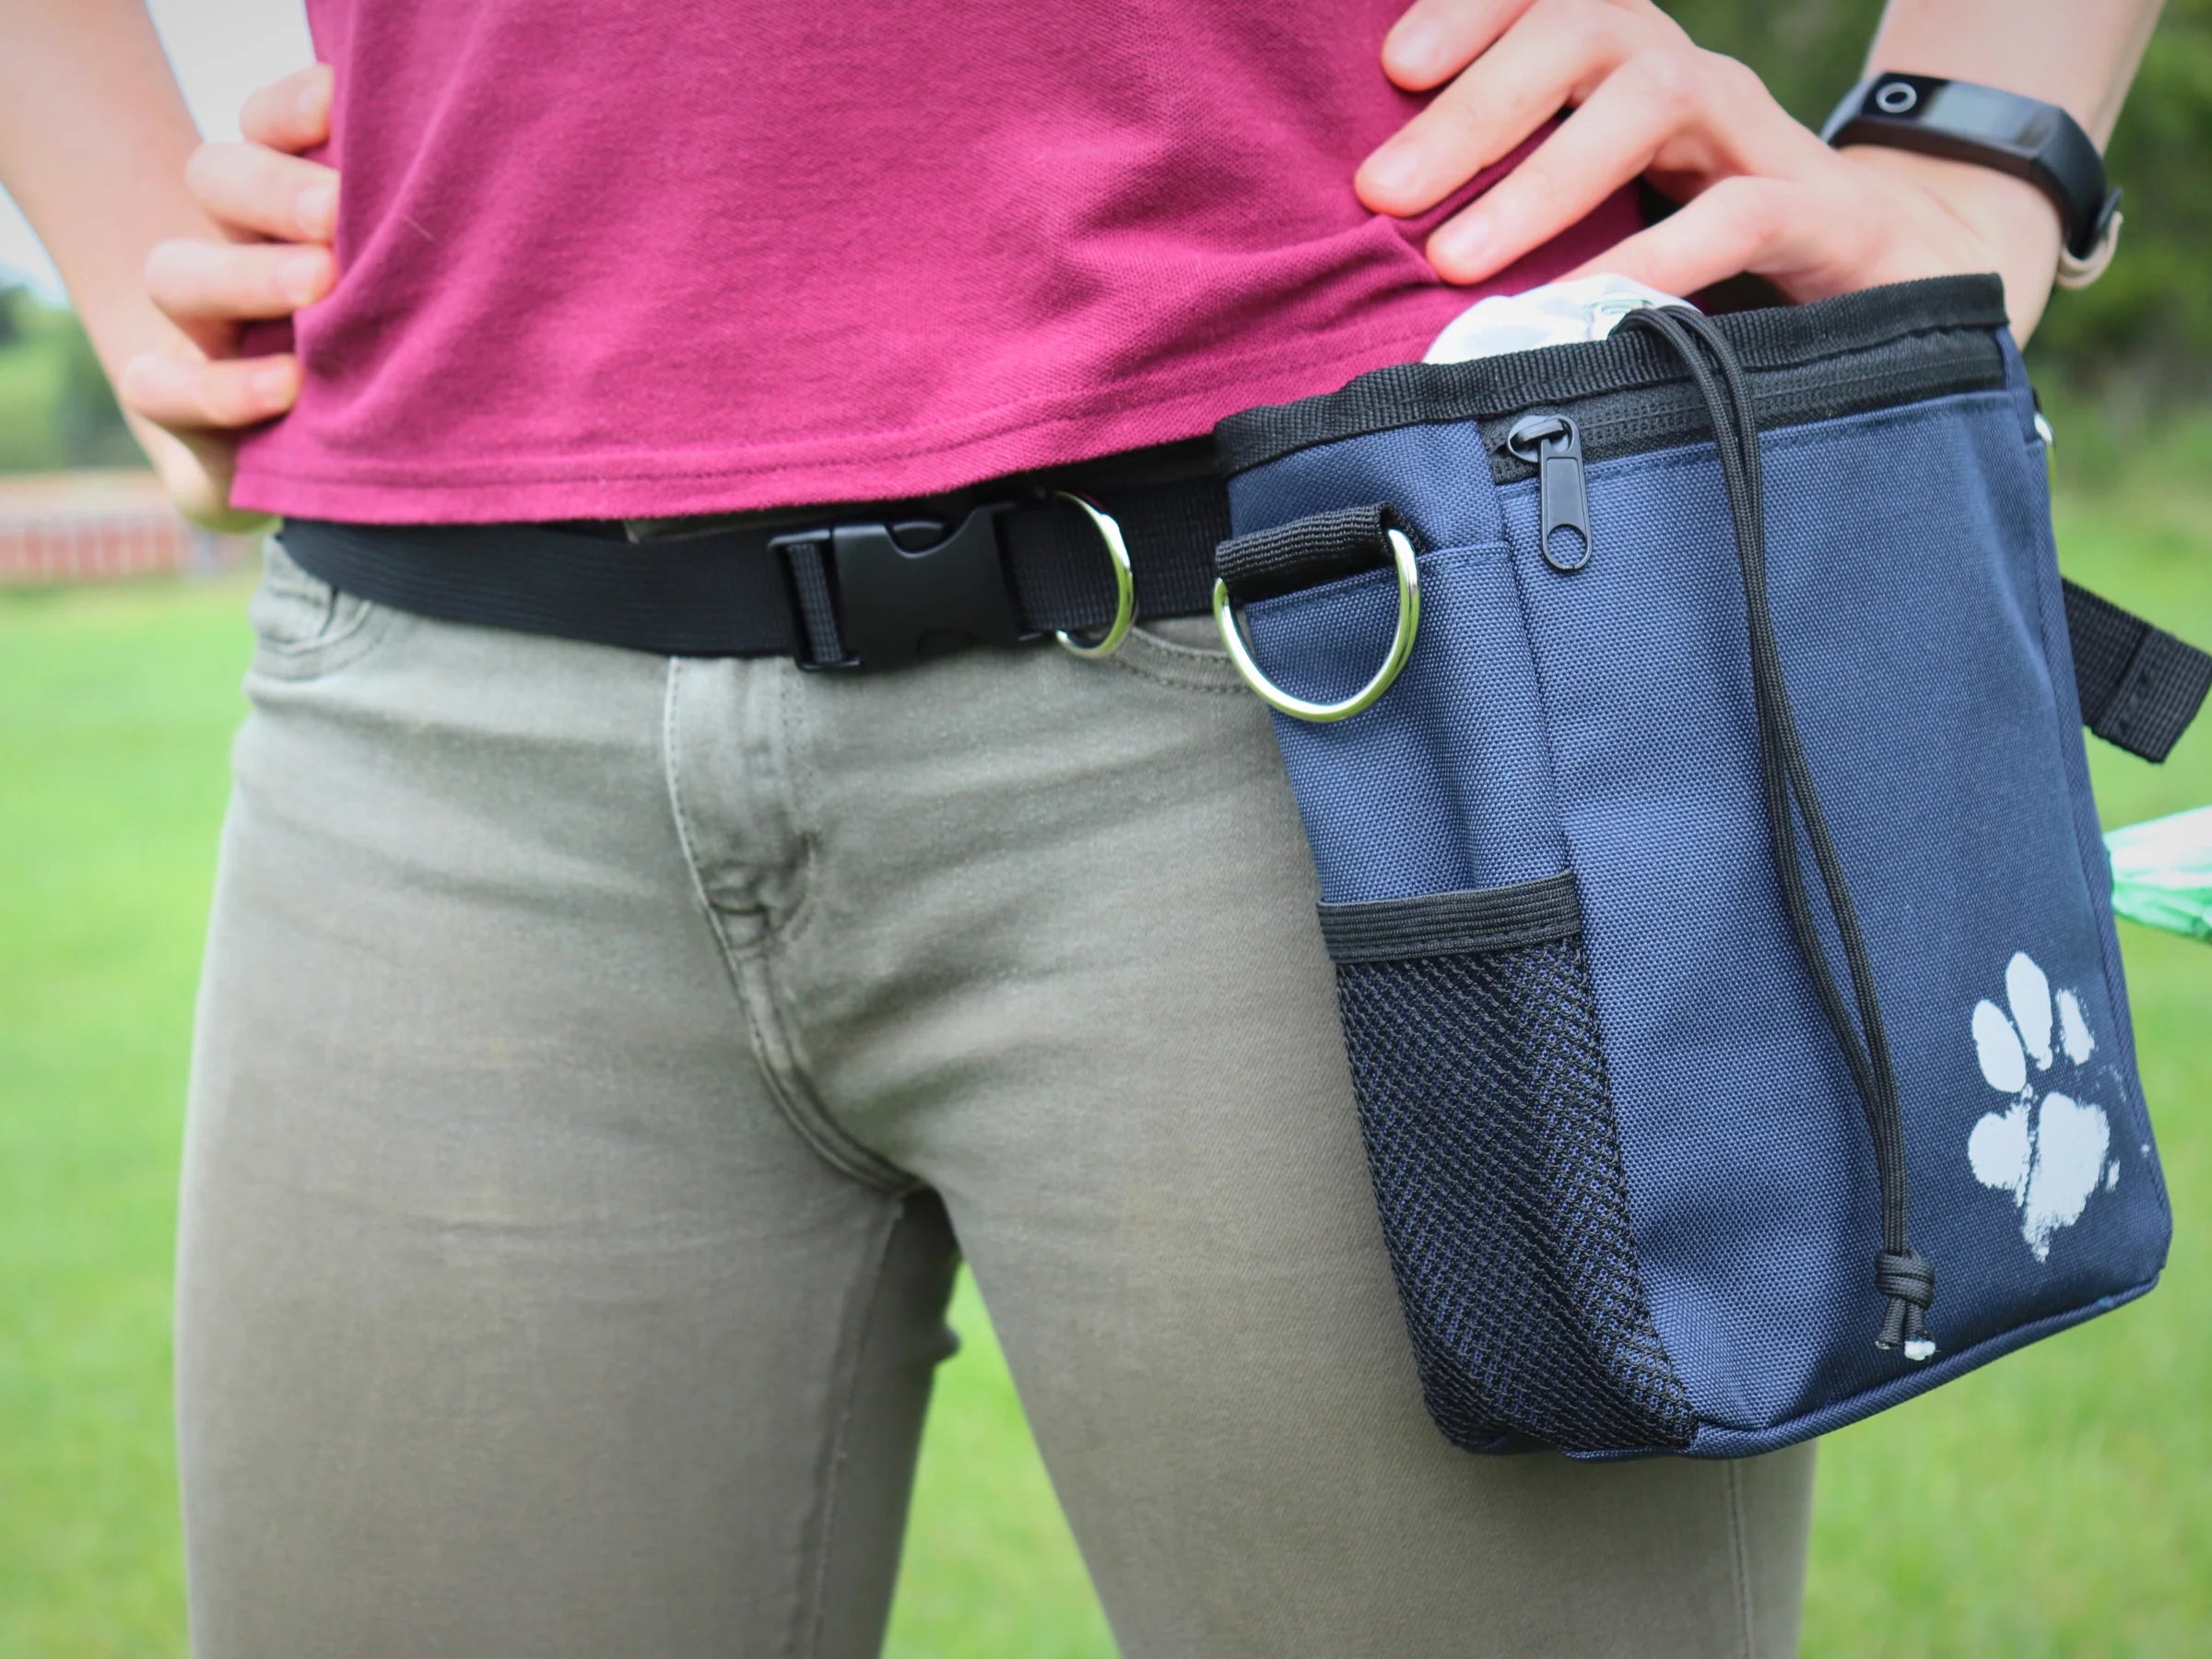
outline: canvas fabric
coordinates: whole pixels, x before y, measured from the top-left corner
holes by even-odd
[[[1762,790],[1743,580],[1714,444],[1707,438],[1607,456],[1587,465],[1592,557],[1565,572],[1541,556],[1536,481],[1497,479],[1498,419],[1402,418],[1453,369],[1392,369],[1382,388],[1268,416],[1292,440],[1230,481],[1240,535],[1380,500],[1410,524],[1420,551],[1421,626],[1405,674],[1373,709],[1334,725],[1276,718],[1328,910],[1570,880],[1572,936],[1483,953],[1407,947],[1390,964],[1340,964],[1340,987],[1382,1210],[1433,1412],[1456,1440],[1484,1449],[1542,1440],[1586,1458],[1668,1451],[1726,1457],[1785,1445],[1865,1416],[2147,1290],[2165,1259],[2170,1213],[2136,1066],[2030,388],[2008,335],[1986,326],[2003,366],[1989,386],[1768,427],[1761,437],[1770,589],[1789,695],[1867,941],[1902,1093],[1912,1241],[1938,1276],[1924,1361],[1877,1347],[1878,1185],[1865,1114],[1786,915]],[[1382,660],[1396,618],[1396,578],[1382,569],[1253,603],[1247,622],[1262,667],[1297,696],[1342,698]],[[1868,354],[1846,340],[1790,371],[1849,386]],[[1638,366],[1629,347],[1571,347],[1593,365]],[[1539,382],[1552,352],[1483,372]],[[1593,1390],[1630,1418],[1590,1428]],[[1364,396],[1371,429],[1330,437]],[[1824,910],[1821,946],[1841,977],[1841,944]],[[1878,313],[1879,295],[1853,300],[1853,326]],[[1501,1318],[1500,1284],[1526,1305]]]

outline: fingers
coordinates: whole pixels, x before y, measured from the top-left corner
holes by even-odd
[[[209,215],[235,232],[290,241],[328,242],[335,227],[338,175],[335,170],[253,143],[202,145],[188,160],[185,173],[187,187]]]
[[[194,240],[165,241],[150,251],[143,277],[156,305],[209,356],[143,354],[126,364],[118,385],[119,398],[144,430],[147,422],[171,432],[191,460],[178,467],[227,476],[227,434],[283,414],[297,399],[301,371],[292,355],[234,359],[224,355],[242,321],[287,317],[327,295],[337,275],[329,243],[336,222],[337,173],[296,154],[327,140],[333,76],[319,64],[288,76],[251,95],[240,117],[246,142],[201,146],[186,162],[186,186],[204,209],[239,241],[229,243]],[[175,447],[148,440],[174,460]]]
[[[194,360],[156,354],[142,354],[126,363],[118,386],[118,396],[128,410],[179,434],[250,426],[283,414],[298,397],[300,368],[290,354],[248,359]]]
[[[233,243],[177,240],[157,243],[147,260],[143,277],[148,293],[163,312],[191,331],[204,323],[285,317],[327,295],[335,279],[335,262],[328,248],[275,243]]]
[[[1853,201],[1849,194],[1789,180],[1739,176],[1724,180],[1660,223],[1630,238],[1571,275],[1605,272],[1626,276],[1666,292],[1686,296],[1745,272],[1767,277],[1794,300],[1819,298],[1882,282],[1972,266],[1971,250],[1944,248],[1939,239],[1899,238],[1879,204]]]
[[[329,139],[333,76],[329,65],[314,63],[252,93],[241,112],[240,121],[242,135],[247,141],[295,156]]]
[[[337,173],[299,155],[328,140],[333,79],[327,66],[317,64],[253,93],[241,113],[242,143],[201,146],[186,164],[186,184],[194,197],[239,241],[171,241],[156,245],[147,260],[144,281],[157,306],[203,346],[219,349],[232,341],[238,322],[287,316],[327,295],[336,277],[332,253],[326,245],[336,227]],[[142,354],[127,362],[118,381],[118,398],[181,511],[195,522],[226,531],[256,527],[260,518],[232,511],[228,500],[239,430],[277,417],[292,407],[300,388],[300,366],[291,354],[248,359]]]
[[[1638,175],[1687,207],[1573,273],[1615,272],[1685,296],[1747,271],[1768,278],[1795,300],[1991,261],[1987,226],[1953,207],[1931,181],[1852,163],[1788,115],[1750,69],[1700,49],[1650,0],[1417,0],[1384,43],[1385,70],[1407,88],[1451,84],[1363,164],[1355,185],[1368,206],[1400,217],[1425,212],[1517,148],[1564,106],[1572,112],[1524,161],[1430,238],[1429,259],[1448,281],[1480,282],[1562,233]]]
[[[1482,170],[1509,154],[1544,122],[1598,85],[1638,48],[1649,42],[1650,26],[1605,0],[1540,0],[1403,129],[1367,159],[1355,179],[1355,190],[1371,209],[1401,217],[1425,212]]]
[[[1527,10],[1534,0],[1418,0],[1388,31],[1381,55],[1385,73],[1394,83],[1409,91],[1425,91],[1442,83],[1472,63]]]
[[[275,521],[267,515],[233,509],[229,500],[236,465],[237,439],[233,435],[190,432],[172,433],[133,418],[129,424],[179,512],[190,521],[224,534],[250,534],[273,529]]]
[[[1427,249],[1432,265],[1449,280],[1465,283],[1481,280],[1569,229],[1625,183],[1646,173],[1671,194],[1696,195],[1735,176],[1793,178],[1832,159],[1832,153],[1784,112],[1752,73],[1731,59],[1692,50],[1642,52],[1630,58],[1526,161],[1432,236]]]
[[[1741,177],[1724,181],[1662,222],[1630,237],[1571,274],[1574,277],[1602,272],[1627,276],[1666,293],[1688,297],[1716,282],[1758,267],[1778,253],[1788,214],[1785,197],[1791,187],[1777,181]]]
[[[1431,263],[1449,281],[1477,281],[1578,222],[1617,189],[1651,169],[1663,147],[1691,137],[1708,167],[1720,163],[1731,147],[1727,131],[1740,117],[1712,110],[1700,82],[1704,70],[1697,59],[1679,53],[1639,53],[1604,80],[1583,106],[1512,172],[1432,235],[1427,249]]]

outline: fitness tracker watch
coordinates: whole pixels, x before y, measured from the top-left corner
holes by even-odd
[[[1964,81],[1888,71],[1867,78],[1845,96],[1821,132],[1822,138],[1836,148],[1853,144],[1881,145],[1990,167],[2033,182],[2053,201],[2065,228],[2057,281],[2061,287],[2082,288],[2100,276],[2112,258],[2121,224],[2119,190],[2110,189],[2101,155],[2088,135],[2064,109],[2020,95]]]

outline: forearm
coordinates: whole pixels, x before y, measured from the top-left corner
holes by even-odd
[[[112,378],[135,353],[164,349],[182,336],[147,297],[142,274],[147,251],[162,238],[221,236],[186,191],[183,168],[198,136],[141,0],[0,0],[0,179],[40,235],[56,264]]]
[[[2107,142],[2159,16],[2163,0],[1889,0],[1869,53],[1868,71],[1897,70],[1978,82],[2057,104],[2072,114],[2101,147]]]
[[[2159,12],[2161,0],[1889,0],[1868,55],[1868,71],[1895,70],[1977,82],[2056,104],[2075,116],[2100,147],[2109,139]],[[1859,165],[1916,177],[1988,246],[2004,278],[2017,335],[2025,342],[2040,318],[2054,281],[2063,237],[2059,215],[2040,190],[2027,182],[1981,166],[1892,149],[1859,146],[1845,153]]]

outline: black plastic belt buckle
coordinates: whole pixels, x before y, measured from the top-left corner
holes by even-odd
[[[790,533],[771,539],[792,591],[797,643],[794,656],[802,669],[879,667],[906,663],[965,644],[1011,645],[1038,635],[1022,628],[1005,565],[997,524],[1012,502],[975,507],[948,535],[937,522],[857,523]]]

